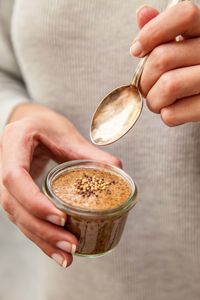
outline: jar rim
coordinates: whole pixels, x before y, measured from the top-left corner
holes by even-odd
[[[117,214],[120,212],[125,212],[130,210],[136,203],[138,199],[137,194],[138,196],[137,186],[129,175],[121,169],[108,163],[96,160],[72,160],[74,161],[69,161],[58,165],[50,170],[47,174],[42,188],[44,193],[55,206],[66,213],[76,213],[89,216],[96,216],[103,215],[108,216]],[[89,209],[71,205],[60,198],[56,196],[52,189],[52,183],[55,178],[66,172],[68,170],[72,170],[82,168],[80,167],[87,168],[92,168],[98,169],[103,168],[109,171],[116,173],[128,182],[130,186],[131,193],[127,200],[122,203],[121,205],[111,208],[98,210],[94,209]]]

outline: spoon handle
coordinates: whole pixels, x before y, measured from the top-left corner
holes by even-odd
[[[136,86],[138,88],[139,88],[139,84],[140,80],[143,70],[144,66],[149,55],[146,56],[141,59],[140,60],[140,61],[134,73],[133,79],[132,80],[131,85]]]

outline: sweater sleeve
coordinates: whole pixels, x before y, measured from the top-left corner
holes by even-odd
[[[5,126],[10,114],[15,107],[20,104],[29,101],[29,97],[21,75],[20,68],[17,61],[11,37],[11,28],[12,18],[14,6],[14,0],[8,0],[4,1],[0,1],[0,133]]]
[[[2,130],[6,124],[9,117],[9,116],[14,108],[18,105],[25,102],[28,102],[28,96],[26,93],[26,91],[21,82],[2,71],[0,69],[0,131],[3,131]]]

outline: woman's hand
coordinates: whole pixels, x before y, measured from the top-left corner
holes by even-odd
[[[49,256],[57,261],[61,266],[65,267],[71,264],[72,260],[72,253],[74,253],[78,242],[76,237],[59,226],[64,226],[67,216],[56,208],[43,194],[33,180],[40,175],[50,158],[58,162],[77,159],[95,159],[105,161],[120,166],[121,164],[119,160],[109,154],[102,151],[92,145],[83,138],[69,121],[64,117],[43,106],[37,105],[25,104],[16,108],[11,117],[10,122],[5,128],[0,140],[0,198],[2,206],[11,221],[17,225],[20,230]]]
[[[163,13],[159,14],[155,9],[145,6],[139,10],[137,15],[140,28],[142,28],[139,34],[134,41],[130,51],[133,56],[143,57],[149,53],[149,57],[145,65],[140,84],[141,91],[146,98],[149,109],[155,113],[160,113],[163,121],[169,126],[174,126],[189,122],[193,122],[200,121],[200,9],[189,1],[185,1],[167,9]],[[181,35],[185,40],[176,43],[175,38]]]

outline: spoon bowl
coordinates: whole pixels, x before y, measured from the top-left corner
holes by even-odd
[[[141,113],[143,104],[142,97],[138,89],[135,85],[131,84],[129,85],[120,87],[114,90],[104,98],[100,104],[97,108],[92,120],[90,136],[94,144],[101,145],[106,145],[110,144],[119,139],[127,133],[132,127],[135,123],[139,117]]]

